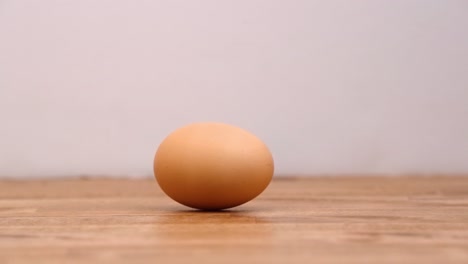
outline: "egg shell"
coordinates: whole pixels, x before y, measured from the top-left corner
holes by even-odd
[[[194,123],[180,128],[169,134],[162,142],[158,148],[154,157],[154,171],[155,177],[162,190],[170,197],[179,203],[189,207],[205,210],[215,210],[231,208],[245,203],[255,198],[267,188],[273,176],[274,170],[274,163],[272,155],[269,149],[260,139],[248,131],[232,125],[214,122],[204,122],[200,123]]]

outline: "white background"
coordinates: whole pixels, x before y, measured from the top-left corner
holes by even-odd
[[[175,128],[193,121],[222,121],[244,127],[262,138],[270,147],[275,158],[277,174],[401,174],[468,173],[468,1],[445,0],[291,1],[252,0],[238,1],[127,1],[123,0],[37,1],[2,0],[0,7],[0,177],[29,177],[95,175],[102,176],[151,176],[153,155],[161,140]]]

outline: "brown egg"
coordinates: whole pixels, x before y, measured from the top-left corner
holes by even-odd
[[[234,207],[250,201],[264,191],[271,181],[274,170],[274,164],[272,156],[267,146],[257,137],[245,130],[231,125],[220,123],[194,123],[178,129],[165,138],[158,148],[154,158],[154,168],[155,178],[164,192],[174,200],[189,207],[205,210],[216,210]]]

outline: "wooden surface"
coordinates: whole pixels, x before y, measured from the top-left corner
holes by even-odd
[[[468,263],[468,177],[409,177],[379,178],[342,177],[344,178],[275,179],[266,191],[256,199],[231,211],[219,212],[201,212],[188,209],[172,201],[162,193],[154,180],[60,180],[38,181],[0,181],[0,263],[202,263],[430,263]]]

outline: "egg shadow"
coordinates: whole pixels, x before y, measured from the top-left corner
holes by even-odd
[[[256,239],[262,241],[269,241],[274,233],[274,228],[270,220],[262,216],[262,210],[247,209],[241,208],[210,211],[185,208],[176,209],[174,207],[158,215],[157,223],[151,226],[154,236],[165,241],[171,241],[176,244],[191,244],[205,245],[238,243],[238,241],[248,238]]]
[[[265,224],[273,222],[262,215],[262,210],[239,208],[235,208],[219,210],[202,210],[190,208],[179,208],[175,209],[173,208],[167,208],[164,213],[158,215],[161,223],[184,224],[188,223],[193,224],[208,224],[212,223],[223,224]]]

